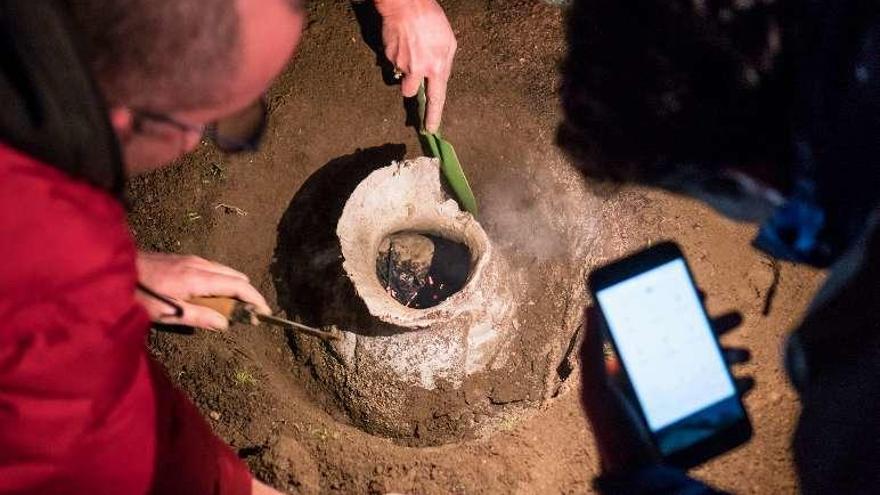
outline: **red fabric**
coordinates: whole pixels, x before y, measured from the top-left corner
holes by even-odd
[[[244,463],[214,434],[194,406],[170,382],[159,365],[151,360],[144,341],[150,327],[147,315],[134,298],[136,280],[135,247],[126,224],[125,212],[117,200],[109,195],[0,144],[0,494],[199,494],[250,495],[250,475]]]

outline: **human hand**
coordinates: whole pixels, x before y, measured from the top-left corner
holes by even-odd
[[[258,312],[267,314],[271,311],[262,295],[251,285],[246,275],[231,268],[199,257],[139,251],[137,258],[137,268],[141,284],[153,291],[172,300],[184,310],[180,318],[173,315],[168,304],[141,291],[137,292],[136,297],[146,309],[152,321],[158,323],[190,326],[215,330],[223,330],[228,328],[228,321],[223,315],[207,308],[185,302],[193,297],[222,296],[233,297],[253,305]]]
[[[592,307],[587,310],[583,329],[585,333],[580,356],[581,369],[582,403],[597,445],[603,474],[608,475],[622,474],[640,467],[661,462],[660,456],[653,447],[649,435],[637,411],[637,407],[623,391],[620,385],[623,379],[620,365],[615,356],[606,356],[598,312]],[[729,313],[712,320],[713,329],[719,336],[739,326],[742,319],[738,313]],[[723,355],[729,365],[743,363],[749,360],[749,352],[745,349],[724,347]],[[749,377],[735,379],[738,391],[742,396],[754,386],[754,380]]]
[[[424,126],[428,132],[437,132],[440,126],[447,90],[447,83],[451,73],[453,60],[457,47],[456,39],[445,13],[436,0],[375,0],[376,8],[382,17],[382,34],[386,57],[403,75],[401,90],[404,97],[412,97],[416,95],[423,80],[425,80],[427,104]]]
[[[252,478],[252,495],[283,495],[282,492],[278,491],[273,488],[266,485],[254,478]]]

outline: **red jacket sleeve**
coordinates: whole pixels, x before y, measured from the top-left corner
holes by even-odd
[[[115,199],[87,185],[72,181],[60,172],[17,155],[0,145],[0,270],[0,494],[75,494],[250,495],[250,476],[246,467],[212,431],[192,404],[169,381],[161,369],[149,356],[144,341],[150,325],[146,314],[133,298],[136,283],[135,248],[127,229],[124,211]]]
[[[251,495],[251,475],[248,469],[231,449],[221,440],[215,436],[197,409],[181,392],[170,383],[160,365],[153,363],[152,372],[159,412],[158,425],[160,451],[157,460],[157,474],[152,492],[156,494],[178,494],[215,493],[219,495]],[[210,486],[212,479],[215,484]]]

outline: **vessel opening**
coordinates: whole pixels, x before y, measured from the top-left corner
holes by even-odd
[[[471,268],[471,253],[466,245],[430,233],[408,232],[400,232],[388,236],[381,241],[376,260],[376,273],[387,294],[404,306],[417,309],[424,309],[436,306],[463,288],[468,280]]]

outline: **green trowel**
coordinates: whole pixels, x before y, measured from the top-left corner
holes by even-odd
[[[460,163],[454,148],[451,144],[443,138],[440,132],[430,133],[425,129],[424,124],[426,105],[425,85],[422,84],[417,95],[420,121],[420,135],[433,157],[440,159],[441,169],[459,204],[463,209],[476,216],[478,211],[475,197]]]

